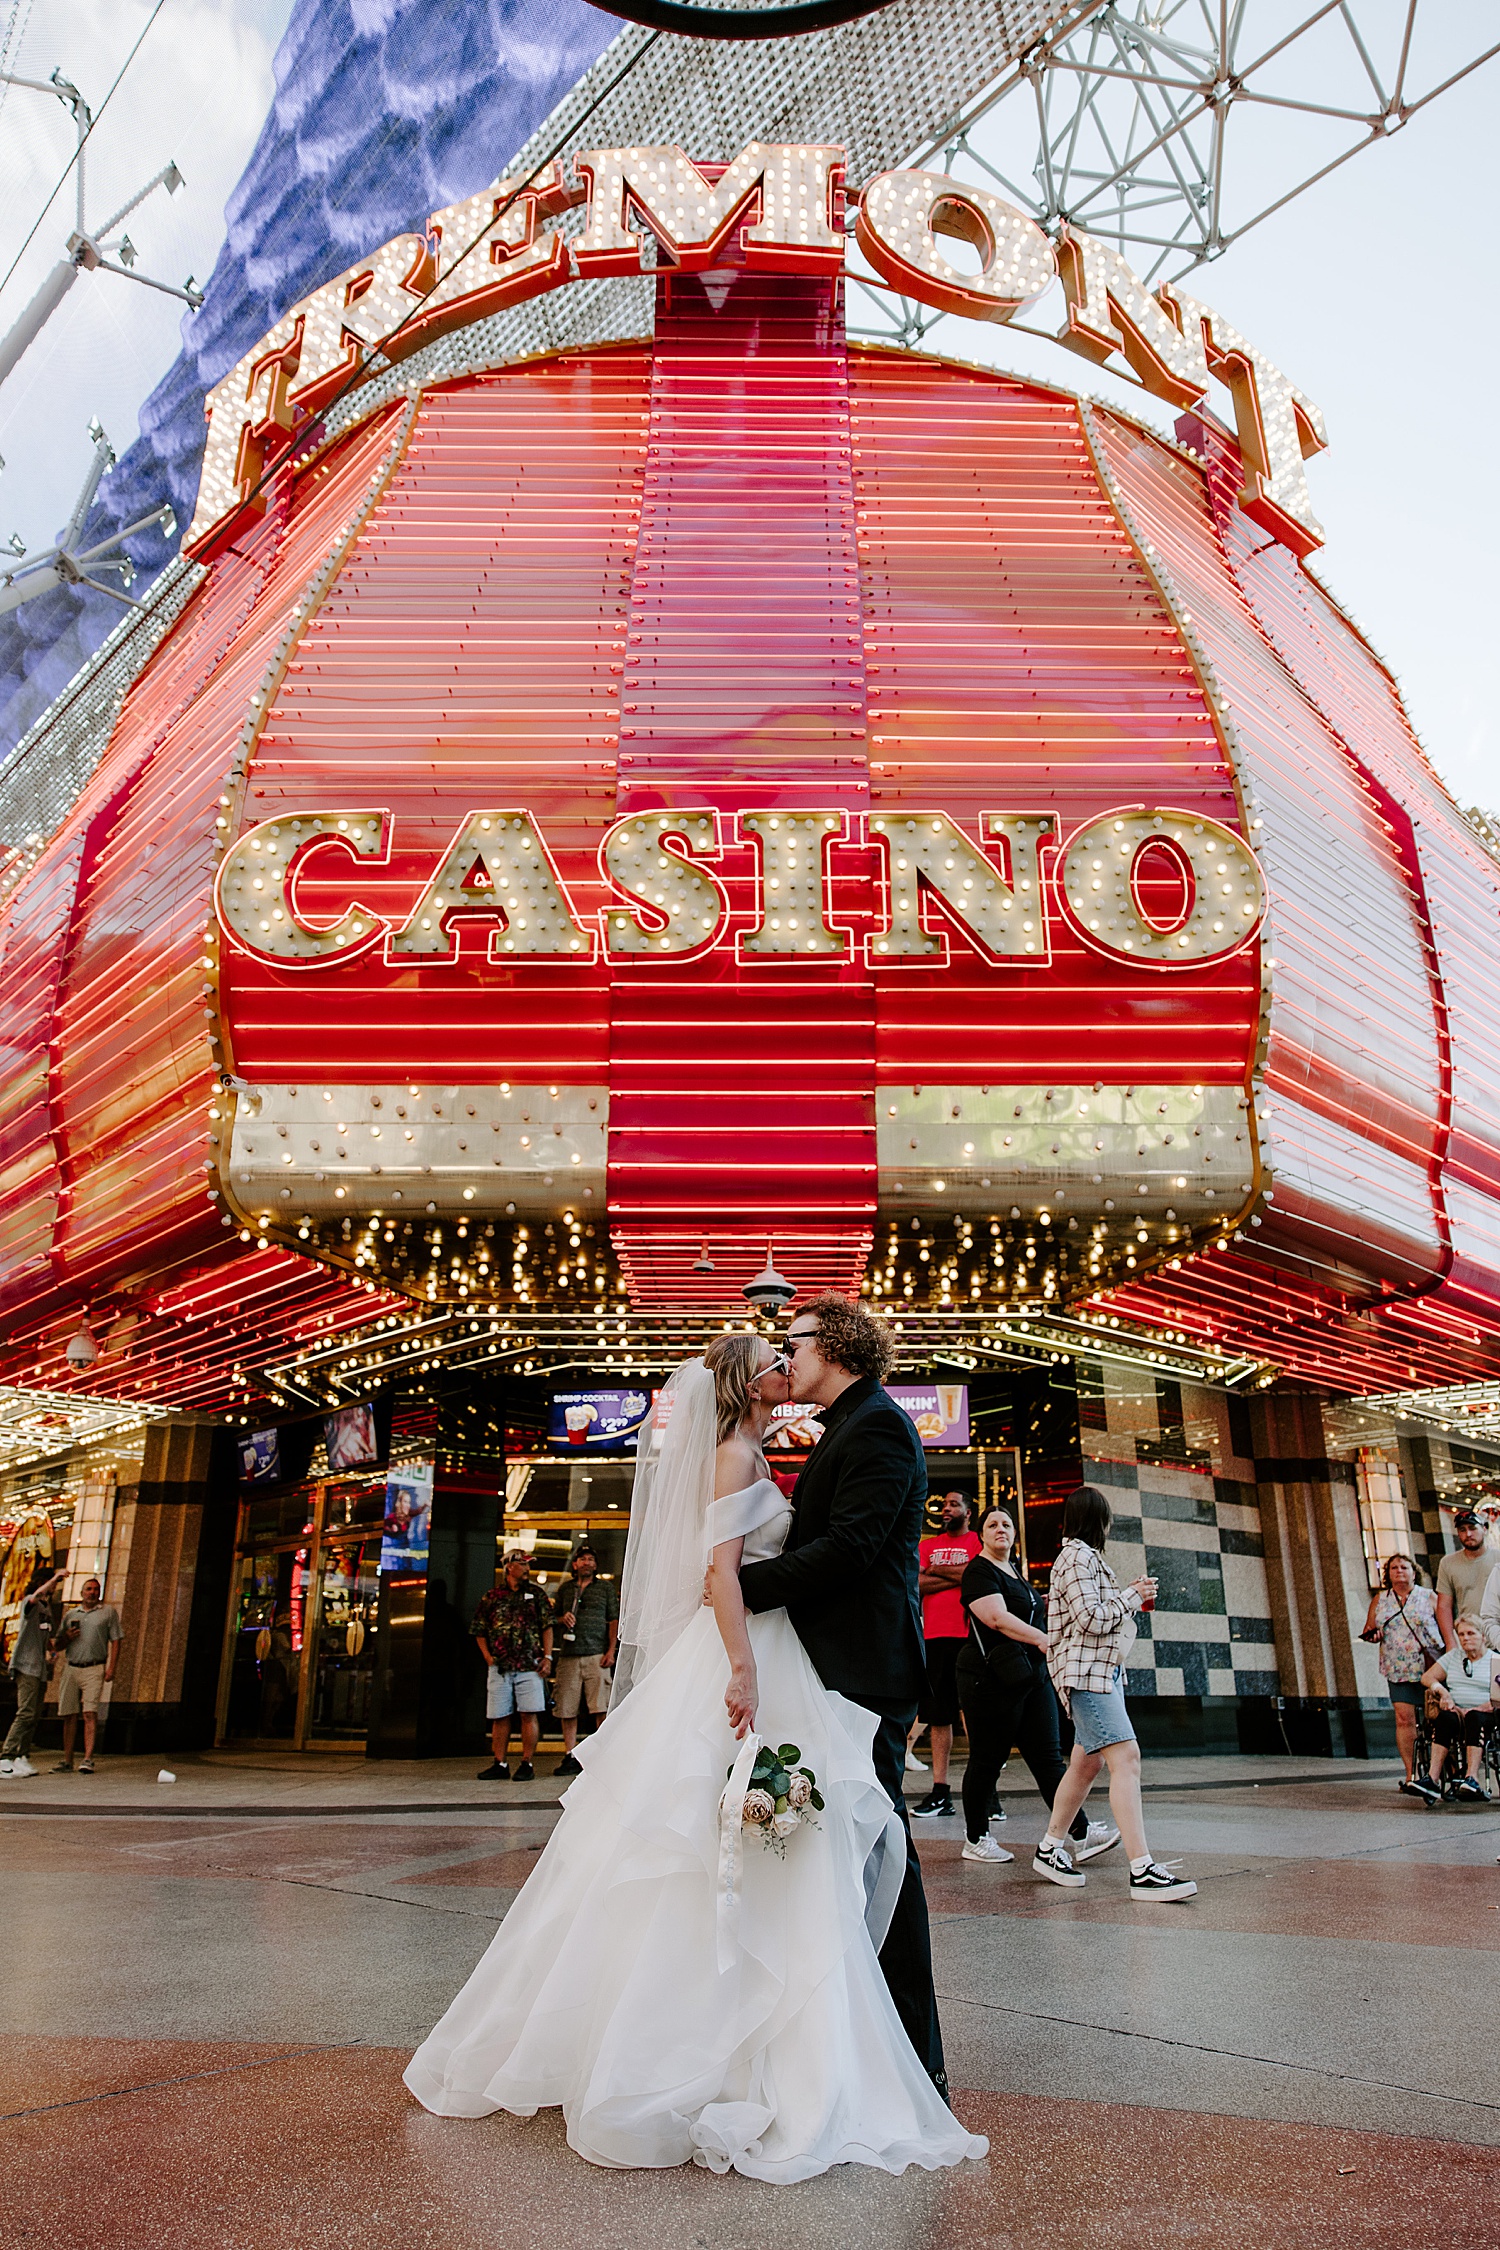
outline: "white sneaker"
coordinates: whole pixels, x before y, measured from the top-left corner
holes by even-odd
[[[925,1772],[929,1770],[927,1766],[909,1747],[905,1759],[905,1771],[910,1772]]]
[[[1061,1887],[1083,1887],[1087,1878],[1075,1869],[1069,1852],[1060,1847],[1049,1845],[1044,1841],[1037,1846],[1032,1863],[1033,1871]]]
[[[9,1758],[0,1759],[0,1776],[11,1776],[14,1772],[14,1761]]]
[[[1015,1855],[1002,1847],[991,1837],[987,1835],[976,1841],[966,1840],[962,1848],[961,1857],[967,1860],[996,1864],[1011,1862]]]
[[[1082,1863],[1105,1854],[1120,1843],[1120,1831],[1110,1824],[1102,1822],[1089,1822],[1085,1838],[1074,1843],[1071,1848],[1071,1856],[1076,1863]]]
[[[1138,1874],[1132,1872],[1130,1879],[1130,1893],[1133,1898],[1167,1902],[1187,1899],[1197,1895],[1197,1882],[1176,1875],[1173,1870],[1178,1863],[1167,1865],[1153,1862]]]
[[[38,1770],[24,1754],[14,1761],[13,1765],[10,1769],[15,1777],[22,1778],[34,1777]]]

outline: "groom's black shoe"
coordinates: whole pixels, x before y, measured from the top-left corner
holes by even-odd
[[[945,1784],[935,1784],[926,1796],[910,1807],[912,1817],[929,1818],[951,1816],[954,1810],[950,1787]]]

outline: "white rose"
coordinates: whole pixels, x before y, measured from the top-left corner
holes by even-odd
[[[811,1801],[812,1784],[804,1774],[796,1773],[790,1779],[787,1793],[788,1803],[793,1810],[801,1809]]]
[[[796,1831],[801,1825],[800,1814],[789,1810],[774,1816],[771,1825],[773,1835],[784,1839]]]
[[[747,1791],[744,1799],[742,1819],[745,1824],[758,1825],[773,1824],[775,1817],[775,1807],[773,1798],[763,1789],[755,1788]]]

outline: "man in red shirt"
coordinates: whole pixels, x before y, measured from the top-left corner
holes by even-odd
[[[970,1505],[963,1494],[953,1490],[942,1497],[942,1532],[922,1539],[919,1550],[919,1588],[922,1596],[926,1665],[926,1690],[918,1705],[919,1720],[929,1724],[932,1753],[932,1785],[928,1794],[910,1809],[915,1817],[937,1817],[954,1812],[948,1778],[954,1726],[960,1714],[955,1665],[968,1633],[959,1587],[967,1563],[980,1551],[981,1543],[970,1527]]]

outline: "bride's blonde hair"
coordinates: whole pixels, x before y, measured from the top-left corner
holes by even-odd
[[[761,1339],[758,1335],[742,1331],[723,1335],[715,1339],[703,1352],[703,1363],[714,1378],[718,1442],[722,1443],[736,1432],[754,1404],[751,1386],[763,1371],[760,1364]]]

